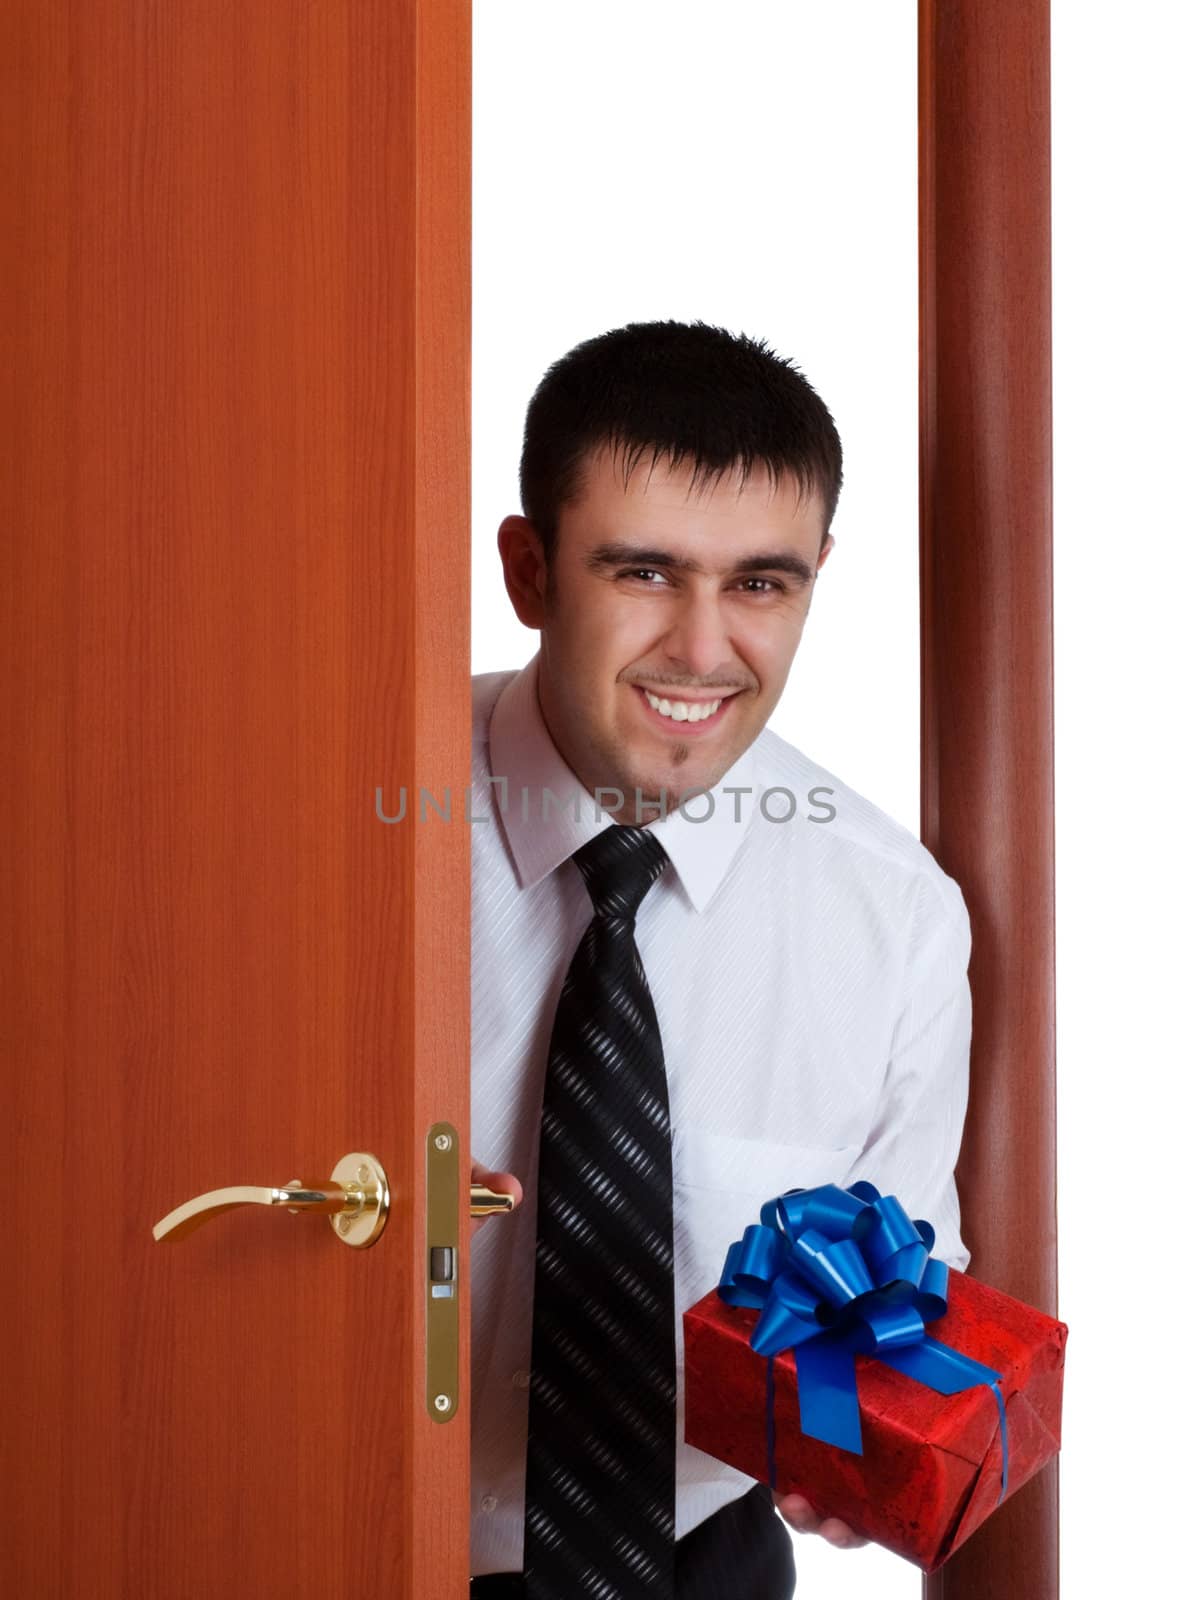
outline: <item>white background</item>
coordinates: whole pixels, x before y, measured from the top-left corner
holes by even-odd
[[[1194,1544],[1194,1380],[1193,1320],[1174,1275],[1196,1279],[1194,1180],[1201,1048],[1189,1007],[1200,985],[1199,731],[1201,692],[1201,447],[1200,46],[1194,5],[1053,0],[1053,145],[1060,1315],[1070,1325],[1062,1461],[1062,1593],[1074,1600],[1180,1579]],[[844,441],[846,482],[795,670],[770,725],[918,832],[915,3],[905,0],[476,0],[474,36],[473,671],[522,665],[539,643],[510,613],[494,546],[501,517],[518,510],[517,469],[525,404],[547,365],[579,340],[633,319],[696,317],[761,336],[802,368],[831,408]],[[841,1553],[810,1536],[796,1541],[800,1596],[826,1584],[844,1600],[917,1600],[919,1572],[876,1547]]]

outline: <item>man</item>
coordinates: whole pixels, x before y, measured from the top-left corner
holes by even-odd
[[[605,1512],[605,1496],[536,1505],[527,1442],[571,1400],[583,1458],[563,1472],[587,1471],[591,1436],[606,1436],[600,1387],[563,1382],[537,1414],[532,1396],[553,1346],[532,1339],[558,1258],[543,1234],[577,1213],[575,1197],[552,1192],[553,1078],[607,1016],[578,1018],[577,1045],[556,1044],[574,993],[586,985],[601,914],[584,847],[604,832],[653,851],[623,993],[610,1008],[636,1015],[649,1050],[638,1071],[661,1075],[672,1130],[670,1311],[676,1331],[675,1580],[599,1577],[587,1593],[783,1598],[793,1593],[793,1564],[782,1519],[844,1547],[865,1542],[796,1495],[781,1497],[682,1441],[681,1313],[717,1283],[728,1245],[758,1218],[760,1202],[789,1188],[868,1179],[934,1225],[936,1257],[966,1268],[954,1174],[967,1100],[970,1023],[968,919],[960,890],[909,832],[765,727],[787,681],[831,537],[842,472],[841,443],[828,411],[802,374],[759,342],[699,323],[632,324],[581,344],[548,370],[529,406],[520,477],[523,514],[504,518],[497,542],[515,614],[541,638],[525,669],[474,677],[473,974],[473,1180],[524,1199],[511,1217],[474,1223],[473,1263],[473,1596],[554,1595],[556,1579],[532,1576],[532,1546],[543,1534],[566,1573]],[[611,1182],[616,1218],[637,1177],[622,1166],[622,1127],[607,1150],[578,1150],[577,1161]],[[637,1067],[601,1056],[579,1073],[584,1114],[607,1062],[619,1080]],[[604,1313],[622,1282],[587,1289]]]

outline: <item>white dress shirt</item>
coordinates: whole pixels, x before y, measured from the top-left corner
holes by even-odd
[[[963,1271],[968,1262],[953,1175],[967,1104],[970,1031],[969,921],[960,889],[909,831],[767,728],[706,796],[648,823],[670,860],[641,905],[635,930],[663,1040],[672,1125],[678,1383],[677,1530],[678,1539],[756,1481],[683,1442],[682,1315],[718,1283],[729,1244],[758,1219],[761,1202],[792,1187],[870,1180],[934,1226],[936,1257]],[[612,820],[578,781],[550,738],[535,695],[538,654],[522,669],[474,676],[472,850],[472,1155],[490,1169],[518,1174],[525,1200],[513,1214],[492,1218],[472,1243],[472,1575],[521,1570],[541,1105],[551,1028],[567,967],[594,912],[572,853]]]

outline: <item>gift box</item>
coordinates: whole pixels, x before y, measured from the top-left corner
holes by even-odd
[[[684,1314],[685,1441],[783,1493],[802,1493],[823,1517],[838,1517],[859,1533],[932,1573],[1059,1449],[1066,1324],[931,1258],[931,1224],[909,1218],[896,1199],[865,1183],[794,1190],[766,1202],[756,1223],[729,1249],[720,1284]]]

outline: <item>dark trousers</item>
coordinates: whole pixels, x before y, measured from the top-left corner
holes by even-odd
[[[720,1509],[676,1543],[675,1600],[792,1600],[796,1577],[791,1534],[774,1507],[771,1490],[759,1482],[746,1494]],[[482,1575],[471,1580],[470,1600],[525,1600],[521,1573]]]

